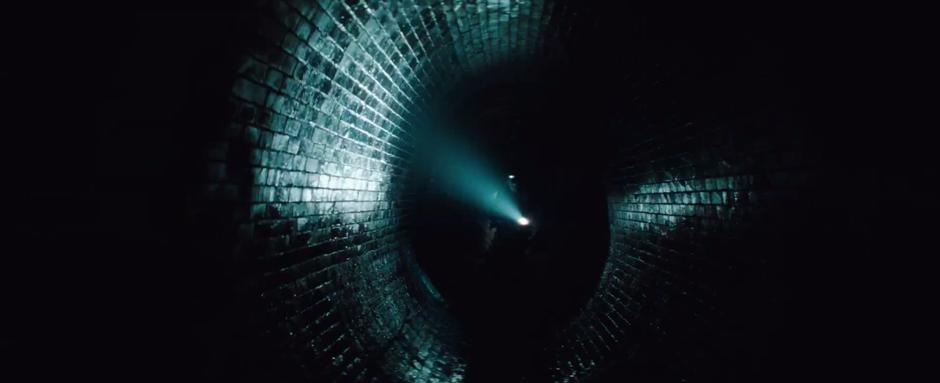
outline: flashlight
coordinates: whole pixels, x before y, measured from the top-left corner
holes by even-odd
[[[516,222],[520,225],[525,226],[529,224],[529,220],[528,219],[524,217],[521,217],[516,220]]]

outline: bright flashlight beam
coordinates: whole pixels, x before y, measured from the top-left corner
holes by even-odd
[[[466,140],[446,133],[447,129],[433,126],[439,124],[433,116],[428,116],[427,120],[418,125],[428,129],[419,129],[420,134],[416,134],[416,147],[421,149],[415,153],[419,158],[415,162],[427,167],[417,169],[427,174],[429,185],[449,197],[477,207],[483,212],[515,221],[521,225],[529,223],[520,223],[519,218],[523,216],[514,199],[514,185],[505,178],[516,178],[508,172],[500,174],[489,163],[488,158],[476,149],[470,140]]]
[[[528,219],[524,217],[521,217],[517,219],[517,223],[520,225],[524,226],[529,224],[529,220]]]

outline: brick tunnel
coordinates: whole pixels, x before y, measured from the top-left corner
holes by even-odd
[[[55,74],[59,57],[73,62],[70,75],[46,83],[5,71],[24,100],[43,100],[55,88],[67,102],[49,119],[61,127],[79,115],[95,134],[64,128],[39,167],[79,169],[54,182],[36,171],[22,176],[40,186],[21,208],[26,236],[50,253],[71,254],[80,247],[107,257],[63,260],[63,264],[108,275],[74,284],[60,303],[68,313],[99,312],[107,321],[77,315],[71,322],[85,331],[69,331],[50,315],[37,322],[73,354],[82,354],[80,344],[105,343],[111,371],[152,371],[153,376],[198,381],[429,382],[669,382],[788,381],[799,375],[796,333],[806,318],[791,309],[802,292],[795,265],[817,262],[837,249],[871,250],[872,243],[853,237],[867,231],[866,221],[847,219],[837,227],[819,216],[860,216],[850,208],[868,198],[857,193],[831,204],[830,193],[854,178],[889,184],[866,170],[843,171],[849,158],[864,158],[865,136],[831,156],[842,130],[815,128],[810,109],[804,34],[791,26],[796,10],[739,4],[674,5],[554,0],[321,0],[267,0],[190,12],[147,12],[110,16],[107,12],[52,22],[63,49],[54,53],[45,45],[24,43],[23,68]],[[500,265],[514,282],[470,281],[455,288],[484,300],[469,314],[456,310],[444,287],[464,274],[433,265],[461,250],[422,220],[423,195],[420,152],[430,144],[418,138],[428,112],[445,110],[455,133],[481,144],[502,175],[514,175],[538,229],[529,260]],[[80,224],[47,219],[60,214],[87,218]],[[93,363],[65,362],[74,371],[93,371]],[[24,114],[43,115],[42,106],[23,102]],[[39,312],[48,309],[40,298],[21,302]],[[51,280],[72,281],[75,275],[59,270]],[[26,334],[6,344],[28,344]],[[42,132],[21,139],[43,141]],[[831,240],[852,237],[852,246]],[[41,201],[76,201],[52,206]]]

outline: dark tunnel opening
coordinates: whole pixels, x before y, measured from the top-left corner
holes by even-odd
[[[474,142],[480,157],[462,159],[466,161],[493,161],[503,188],[530,223],[522,226],[512,218],[496,215],[462,201],[432,179],[449,176],[417,170],[414,245],[416,258],[473,341],[468,350],[468,379],[485,381],[522,379],[523,375],[534,371],[551,334],[562,329],[595,292],[607,254],[610,238],[603,164],[609,148],[601,130],[591,136],[570,134],[575,127],[591,128],[591,105],[577,98],[583,89],[565,67],[542,69],[522,81],[515,75],[527,69],[508,66],[479,75],[459,86],[435,106],[437,113],[447,115],[433,129],[449,129],[460,143]],[[434,152],[418,156],[418,165],[436,163]],[[430,146],[447,147],[446,140],[433,139],[417,143]],[[442,171],[461,171],[460,166]]]
[[[13,233],[3,267],[4,310],[0,340],[0,377],[97,376],[104,380],[276,382],[763,382],[869,374],[860,361],[885,357],[889,336],[878,332],[896,312],[877,305],[904,305],[915,298],[882,290],[890,275],[908,275],[897,254],[922,254],[917,240],[930,239],[936,204],[924,182],[936,179],[929,140],[919,138],[918,124],[874,121],[874,108],[832,91],[873,73],[853,59],[838,57],[844,44],[868,45],[872,39],[826,36],[831,19],[818,8],[779,4],[630,2],[543,0],[256,0],[224,4],[162,4],[153,9],[11,10],[3,27],[2,79],[6,93]],[[865,306],[864,315],[846,314],[848,305]]]

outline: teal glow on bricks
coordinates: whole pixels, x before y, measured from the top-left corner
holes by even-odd
[[[280,259],[263,272],[264,298],[292,347],[306,354],[302,364],[317,376],[343,376],[352,381],[397,381],[456,382],[462,380],[464,367],[448,314],[436,307],[435,293],[418,267],[403,267],[411,255],[404,226],[411,197],[402,185],[420,163],[416,152],[421,145],[415,116],[453,83],[506,61],[538,56],[547,48],[546,38],[559,35],[558,16],[553,0],[448,2],[285,1],[261,2],[257,15],[266,15],[257,29],[257,43],[241,58],[231,92],[234,114],[227,134],[215,145],[221,149],[247,148],[248,170],[231,165],[206,188],[211,198],[232,200],[233,196],[248,196],[247,214],[237,217],[243,234],[239,249],[255,251],[241,258]],[[440,181],[462,200],[512,221],[522,217],[504,182],[506,174],[484,163],[485,155],[457,151],[438,160]],[[251,182],[241,183],[225,176],[248,174]]]
[[[549,59],[570,54],[570,62],[591,63],[571,72],[575,82],[618,90],[602,94],[586,92],[575,95],[598,106],[573,120],[557,139],[566,143],[573,137],[594,137],[593,131],[608,125],[619,133],[614,142],[625,149],[611,160],[608,200],[611,236],[608,262],[594,298],[560,335],[545,357],[550,381],[584,381],[604,365],[606,356],[633,354],[633,349],[609,353],[638,334],[637,326],[650,326],[649,340],[690,327],[682,323],[660,323],[658,313],[707,314],[715,278],[708,272],[727,269],[737,259],[712,257],[698,249],[716,234],[745,220],[760,221],[785,194],[781,190],[797,188],[799,177],[774,177],[770,172],[796,168],[775,154],[786,152],[761,141],[751,146],[756,130],[775,118],[726,121],[721,113],[683,113],[683,100],[714,107],[696,96],[712,92],[672,92],[700,79],[681,67],[699,68],[706,78],[721,79],[695,57],[671,57],[670,36],[642,12],[602,12],[612,19],[596,23],[582,11],[577,18],[571,8],[593,2],[537,0],[503,1],[336,1],[275,0],[259,2],[259,24],[247,39],[229,92],[230,121],[215,139],[204,195],[238,210],[220,219],[238,230],[233,259],[259,261],[251,282],[260,287],[269,331],[279,334],[305,371],[317,381],[410,382],[460,382],[464,377],[463,339],[422,270],[411,266],[410,219],[415,198],[407,183],[425,171],[438,188],[455,199],[509,221],[511,225],[546,227],[551,223],[531,200],[531,211],[522,211],[512,182],[534,179],[530,168],[496,166],[494,157],[465,138],[442,138],[451,121],[425,122],[419,118],[463,81],[501,69],[508,63],[547,67]],[[581,201],[561,199],[555,206],[578,206]],[[544,110],[548,116],[571,114],[564,110]],[[708,130],[714,125],[729,130],[722,135]],[[764,154],[741,153],[750,146]],[[604,41],[595,47],[587,35]],[[705,140],[726,137],[726,143]],[[594,36],[593,27],[607,34]],[[581,35],[568,36],[575,27]]]

